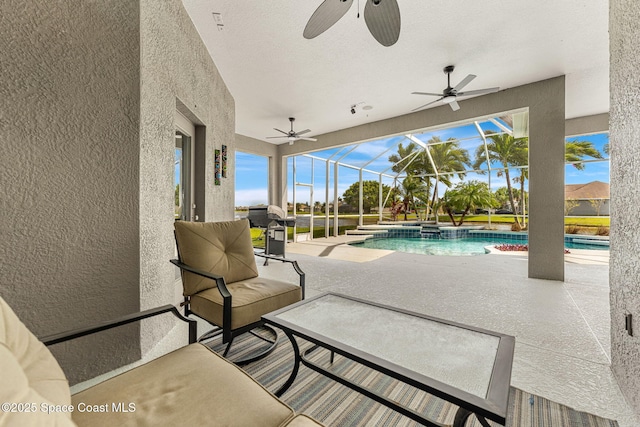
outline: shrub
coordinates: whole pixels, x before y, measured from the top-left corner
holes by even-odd
[[[610,231],[609,227],[599,226],[596,231],[596,235],[601,236],[609,236],[609,231]]]
[[[576,225],[569,225],[565,226],[565,233],[568,234],[578,234],[578,233],[580,229],[581,228]]]
[[[511,231],[518,232],[522,231],[522,228],[518,222],[514,222],[511,227]]]
[[[522,244],[502,244],[498,245],[493,246],[498,250],[503,251],[528,251],[528,245]],[[565,254],[570,254],[569,250],[565,248],[564,251]]]
[[[499,245],[495,245],[494,247],[499,250],[502,251],[528,251],[528,245],[522,244],[503,244]]]

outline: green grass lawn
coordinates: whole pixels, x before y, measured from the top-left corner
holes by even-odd
[[[565,217],[565,225],[591,226],[592,227],[610,227],[610,217],[601,216],[599,217]]]
[[[565,225],[591,226],[594,227],[602,226],[607,227],[610,225],[610,217],[606,216],[601,216],[597,217],[565,217]],[[514,215],[501,215],[495,214],[491,216],[491,223],[514,223]],[[486,223],[490,220],[488,215],[465,215],[464,222],[482,222]],[[376,224],[378,220],[378,214],[366,214],[362,216],[364,224]],[[345,219],[353,219],[357,222],[358,214],[341,214],[338,218]],[[449,215],[439,215],[439,222],[450,222]],[[407,221],[416,221],[418,219],[415,213],[411,213],[407,215]],[[319,221],[323,221],[325,216],[321,214],[314,214],[314,220]],[[398,216],[398,221],[404,221],[404,214]],[[454,218],[459,219],[461,215],[454,215]],[[388,221],[391,219],[382,217],[384,221]],[[333,214],[329,217],[333,218]],[[518,219],[521,220],[521,215]]]
[[[565,224],[575,231],[566,231],[571,233],[586,234],[596,234],[596,230],[610,227],[610,217],[601,216],[599,217],[564,217]],[[339,215],[339,219],[350,219],[351,224],[345,225],[339,227],[339,235],[343,235],[347,229],[357,229],[358,218],[358,214],[346,215]],[[264,236],[262,230],[256,229],[251,229],[251,234],[254,247],[263,248],[265,243]],[[492,224],[510,224],[515,221],[513,215],[491,215],[491,220]],[[465,223],[488,223],[489,218],[488,215],[468,215],[464,217]],[[378,214],[363,215],[363,222],[365,225],[376,224],[378,221]],[[314,238],[321,238],[325,236],[325,229],[323,221],[321,225],[314,226]],[[297,233],[309,233],[309,227],[297,227]],[[439,221],[445,223],[450,222],[450,218],[445,215],[440,215]],[[407,221],[414,221],[418,219],[415,214],[407,214]],[[293,228],[288,226],[288,238],[290,241],[293,237]],[[319,222],[324,220],[324,215],[314,215],[314,220]],[[398,220],[403,221],[405,215],[399,215]],[[329,235],[333,235],[333,227],[330,226]],[[456,219],[459,219],[459,215],[455,215]]]

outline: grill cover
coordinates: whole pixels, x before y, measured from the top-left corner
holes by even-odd
[[[287,223],[287,225],[293,224],[296,221],[292,218],[287,218],[285,210],[276,205],[270,205],[266,206],[253,206],[249,207],[248,215],[247,217],[252,228],[268,228],[269,223],[275,220],[279,223]]]

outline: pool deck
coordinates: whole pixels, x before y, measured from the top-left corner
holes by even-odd
[[[306,273],[307,295],[312,296],[324,292],[336,292],[516,336],[516,346],[511,385],[577,409],[617,420],[621,427],[638,427],[640,423],[624,400],[610,366],[610,327],[608,251],[589,251],[573,250],[565,258],[565,282],[527,278],[527,253],[514,253],[507,255],[451,256],[432,256],[353,247],[345,243],[363,238],[358,236],[341,236],[287,244],[287,257],[297,260]],[[288,264],[271,263],[268,267],[259,266],[261,276],[296,279]]]
[[[350,246],[349,243],[362,241],[366,239],[366,236],[358,235],[343,235],[335,237],[320,238],[302,242],[288,243],[286,249],[287,254],[301,254],[326,258],[351,261],[354,262],[366,262],[381,258],[395,252],[396,251],[378,249],[362,248]],[[565,254],[565,263],[583,264],[609,265],[609,250],[595,250],[571,249],[569,254]],[[489,248],[491,251],[490,255],[503,256],[514,256],[527,257],[527,252],[504,252]]]

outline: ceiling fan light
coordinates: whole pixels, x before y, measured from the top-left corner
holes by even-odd
[[[448,104],[453,102],[457,99],[456,98],[455,96],[444,96],[442,100],[443,103],[447,103]]]

